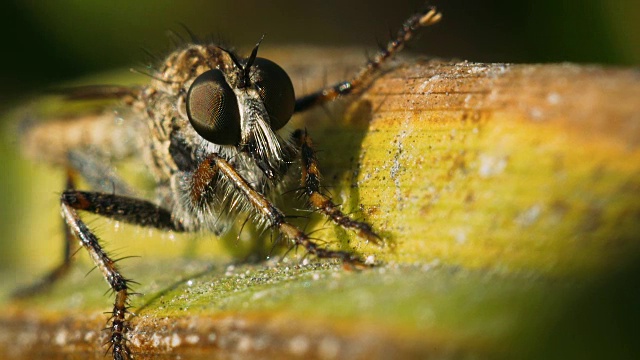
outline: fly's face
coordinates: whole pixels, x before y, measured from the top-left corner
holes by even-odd
[[[234,146],[240,152],[248,154],[267,177],[272,179],[282,171],[290,157],[290,145],[275,133],[285,126],[294,113],[295,97],[292,83],[286,72],[278,65],[268,59],[257,57],[258,44],[248,58],[240,61],[232,52],[224,51],[221,55],[227,58],[223,65],[203,72],[197,76],[188,89],[186,97],[186,111],[190,124],[200,137],[213,144]]]

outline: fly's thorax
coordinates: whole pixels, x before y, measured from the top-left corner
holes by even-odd
[[[180,93],[185,93],[197,76],[211,69],[224,68],[228,68],[232,65],[224,52],[216,45],[189,44],[184,48],[175,51],[170,54],[161,65],[158,71],[155,75],[155,79],[151,85],[161,91],[175,94]]]

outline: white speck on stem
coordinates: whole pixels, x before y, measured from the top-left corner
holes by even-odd
[[[307,352],[309,347],[309,343],[308,339],[303,336],[297,336],[293,338],[292,338],[289,343],[289,349],[291,353],[296,355],[299,356],[303,355]]]
[[[180,346],[182,342],[182,340],[179,335],[174,333],[171,338],[170,345],[173,348]]]

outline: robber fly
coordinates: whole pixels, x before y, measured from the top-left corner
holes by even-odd
[[[353,252],[328,249],[319,245],[305,232],[288,222],[285,214],[274,205],[288,176],[293,175],[299,178],[301,192],[312,210],[322,214],[338,226],[353,232],[366,241],[381,243],[381,239],[367,223],[355,220],[343,213],[321,189],[319,166],[310,135],[304,130],[291,130],[286,126],[293,114],[327,103],[341,96],[359,92],[367,86],[385,61],[400,50],[419,28],[436,23],[442,15],[431,7],[408,18],[394,37],[353,78],[297,99],[290,78],[278,64],[258,56],[260,41],[246,58],[216,44],[196,43],[185,45],[168,55],[153,74],[150,84],[141,87],[97,86],[68,89],[65,94],[68,100],[113,98],[121,101],[120,116],[128,117],[124,125],[114,121],[113,108],[101,114],[66,121],[60,137],[40,142],[56,123],[45,126],[26,126],[22,131],[23,142],[36,144],[31,150],[67,169],[67,185],[60,198],[61,211],[66,227],[65,260],[40,282],[18,292],[16,296],[26,296],[42,290],[61,277],[68,269],[77,239],[105,278],[114,295],[114,303],[108,323],[108,345],[114,359],[131,358],[126,338],[130,327],[128,307],[132,281],[123,275],[113,259],[103,248],[99,239],[78,214],[83,211],[132,224],[177,232],[206,231],[222,235],[239,214],[248,214],[259,227],[271,229],[294,245],[319,258],[335,258],[350,266],[365,266],[365,262]],[[140,199],[101,159],[117,159],[128,155],[142,156],[155,181],[155,201]],[[77,177],[82,177],[95,191],[78,191],[75,186]],[[91,131],[82,130],[85,123],[93,123]]]

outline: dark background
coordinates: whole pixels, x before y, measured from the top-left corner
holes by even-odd
[[[357,0],[343,1],[332,0],[314,1],[283,0],[269,1],[177,1],[155,0],[117,1],[69,1],[4,0],[0,6],[3,54],[0,58],[0,109],[11,107],[16,98],[47,85],[109,68],[142,64],[145,57],[142,47],[160,55],[170,48],[169,29],[184,34],[182,23],[196,34],[219,36],[235,46],[246,47],[254,43],[262,34],[266,34],[265,45],[305,43],[324,45],[354,45],[364,50],[375,48],[377,41],[384,42],[406,16],[422,6],[422,0],[388,1]],[[439,57],[491,62],[570,62],[631,65],[640,63],[640,0],[545,0],[527,1],[497,0],[491,1],[431,1],[445,14],[442,23],[424,33],[421,39],[411,44],[413,50]]]

